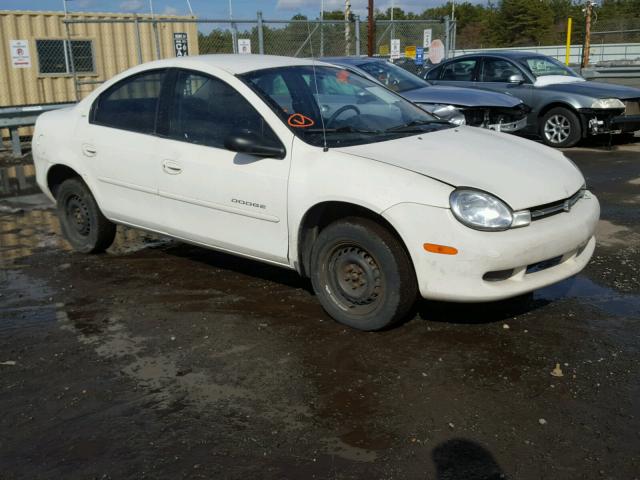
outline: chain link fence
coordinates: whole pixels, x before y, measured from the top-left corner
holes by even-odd
[[[73,76],[77,99],[81,98],[95,87],[118,72],[147,61],[184,55],[236,53],[254,53],[300,57],[347,56],[367,55],[368,39],[368,25],[357,17],[352,20],[267,20],[259,12],[256,19],[221,20],[184,17],[173,19],[63,19],[68,37],[42,53],[44,60],[39,63]],[[455,35],[455,23],[444,20],[419,20],[377,21],[375,25],[374,55],[389,57],[391,39],[400,39],[402,56],[406,46],[422,47],[426,30],[430,30],[430,38],[443,40],[446,54],[450,49]],[[115,68],[105,68],[101,56],[108,50],[117,56]],[[90,30],[95,32],[93,41],[86,41],[83,36]],[[110,50],[103,46],[113,42],[121,47]],[[103,34],[112,32],[113,38],[101,38]]]

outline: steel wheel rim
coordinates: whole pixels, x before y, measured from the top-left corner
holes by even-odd
[[[90,233],[91,229],[91,220],[88,206],[84,200],[79,196],[74,194],[68,197],[65,203],[65,214],[67,218],[69,226],[72,228],[74,233],[83,237],[87,237]]]
[[[545,122],[544,129],[545,138],[552,143],[558,144],[567,140],[571,132],[571,125],[567,117],[557,114],[551,117]]]
[[[359,245],[352,243],[342,243],[335,246],[328,255],[327,270],[327,281],[331,295],[339,308],[355,315],[366,315],[376,310],[381,303],[384,291],[383,276],[377,261],[370,253]]]

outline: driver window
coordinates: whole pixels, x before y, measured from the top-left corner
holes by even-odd
[[[509,82],[509,78],[512,76],[520,73],[514,65],[505,60],[492,58],[488,58],[484,60],[481,78],[481,82]]]
[[[443,69],[441,80],[450,81],[473,81],[473,75],[477,61],[474,59],[465,60],[455,61],[444,66]]]
[[[250,131],[274,141],[278,141],[276,136],[258,112],[249,104],[245,98],[234,89],[225,83],[212,77],[187,71],[178,71],[172,103],[169,116],[169,137],[173,139],[218,148],[224,148],[225,139],[233,132],[241,129]]]

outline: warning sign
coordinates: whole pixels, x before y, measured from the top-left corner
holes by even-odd
[[[415,59],[416,57],[416,47],[415,45],[413,46],[406,46],[405,49],[405,57]]]
[[[384,56],[388,56],[390,52],[389,47],[389,45],[383,44],[382,43],[379,47],[379,55]]]
[[[251,39],[238,39],[238,53],[243,54],[251,54]]]
[[[10,45],[12,64],[14,68],[31,68],[31,59],[29,51],[29,46],[27,40],[10,40]]]
[[[177,57],[188,56],[189,52],[188,51],[188,34],[183,32],[177,32],[173,34],[174,39],[174,43],[175,55]]]
[[[391,39],[390,46],[390,55],[391,59],[396,59],[400,58],[401,54],[401,48],[400,39]]]

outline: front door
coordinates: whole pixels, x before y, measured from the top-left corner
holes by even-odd
[[[533,105],[533,86],[527,75],[517,66],[512,62],[508,60],[494,57],[483,58],[477,85],[484,89],[495,91],[501,93],[508,93],[520,99],[527,105]],[[528,120],[529,125],[536,125],[538,111],[531,111]],[[520,76],[523,81],[514,81],[513,76]]]
[[[289,154],[283,159],[258,157],[234,152],[225,148],[225,139],[233,132],[241,129],[275,142],[281,142],[262,117],[241,94],[220,79],[198,72],[178,70],[171,73],[175,78],[169,99],[166,138],[159,139],[160,158],[156,168],[160,173],[159,194],[163,201],[169,233],[185,239],[238,253],[279,263],[288,263],[287,190],[290,160]]]
[[[431,83],[439,85],[449,85],[459,87],[474,87],[474,81],[476,77],[477,68],[479,64],[478,58],[465,58],[449,62],[443,66],[438,79],[428,79]]]

